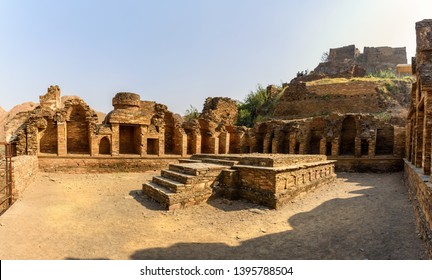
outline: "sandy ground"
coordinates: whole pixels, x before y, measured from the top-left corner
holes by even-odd
[[[293,201],[280,210],[270,210],[247,202],[216,199],[195,207],[169,212],[162,210],[157,203],[148,200],[140,191],[142,183],[159,172],[142,173],[88,174],[79,175],[42,173],[37,176],[21,197],[0,219],[0,259],[421,259],[425,258],[423,243],[416,232],[413,213],[400,173],[382,174],[357,174],[339,173],[337,183],[316,190]]]

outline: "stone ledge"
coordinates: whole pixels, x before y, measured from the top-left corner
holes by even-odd
[[[425,175],[421,171],[421,169],[417,168],[412,164],[408,160],[404,159],[404,182],[408,189],[408,191],[413,208],[417,224],[417,227],[421,236],[425,243],[428,256],[432,259],[432,184],[429,179],[426,181]]]

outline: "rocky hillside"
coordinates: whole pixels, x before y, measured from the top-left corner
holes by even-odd
[[[9,132],[8,131],[17,129],[25,120],[31,111],[39,105],[33,102],[25,102],[12,108],[9,112],[0,110],[0,142],[8,140],[8,136]],[[6,130],[5,126],[9,127]]]

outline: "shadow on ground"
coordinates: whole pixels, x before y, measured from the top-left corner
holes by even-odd
[[[407,194],[402,181],[402,174],[398,173],[382,178],[377,174],[366,174],[370,177],[365,180],[365,175],[357,174],[347,176],[342,173],[337,176],[348,182],[355,183],[363,187],[361,190],[349,193],[358,196],[341,199],[333,199],[325,202],[309,212],[300,213],[290,217],[287,221],[293,229],[285,232],[270,234],[241,242],[239,246],[230,246],[224,243],[179,243],[167,248],[154,248],[137,251],[129,257],[133,259],[420,259],[424,258],[424,248],[422,243],[416,235],[412,209],[408,201]]]
[[[154,201],[149,197],[145,195],[142,191],[143,190],[133,190],[129,192],[130,197],[131,196],[138,202],[143,206],[148,209],[156,211],[167,211],[161,205]]]

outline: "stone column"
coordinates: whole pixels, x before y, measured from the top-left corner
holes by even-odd
[[[418,110],[416,116],[416,144],[415,165],[416,167],[420,168],[422,167],[423,153],[423,130],[424,116],[424,112]]]
[[[371,158],[375,157],[376,145],[376,134],[374,138],[372,138],[368,139],[368,157]]]
[[[319,146],[320,154],[322,155],[326,155],[326,146],[327,142],[326,138],[322,138],[321,137]]]
[[[357,137],[355,137],[355,141],[354,154],[355,157],[361,157],[361,138]]]
[[[289,134],[289,154],[295,154],[295,150],[296,144],[297,133],[295,132],[293,132]]]
[[[429,175],[431,170],[431,144],[432,122],[432,108],[432,92],[423,92],[424,100],[424,105],[423,128],[423,132],[422,139],[423,137],[422,146],[422,163],[423,171],[425,175]]]
[[[199,134],[195,134],[193,135],[192,144],[192,153],[195,154],[201,154],[201,140],[202,142],[201,135]]]
[[[265,134],[263,141],[263,153],[270,153],[272,151],[270,145],[271,147],[272,141],[272,132],[269,132]]]
[[[340,148],[339,149],[340,143],[340,139],[337,137],[333,139],[332,143],[332,147],[331,156],[335,157],[339,156],[339,152]]]
[[[274,154],[279,153],[283,153],[283,147],[285,135],[285,133],[283,132],[281,127],[277,127],[274,132],[274,136],[272,140],[272,148],[271,152]]]
[[[99,154],[99,147],[98,143],[99,137],[96,137],[98,136],[92,134],[92,136],[89,136],[90,140],[90,155],[93,156],[98,156]]]
[[[219,150],[221,154],[227,154],[229,153],[230,139],[230,133],[228,132],[222,132],[219,137]]]
[[[111,142],[112,148],[112,156],[119,156],[120,153],[119,152],[120,147],[119,140],[120,142],[119,136],[120,138],[119,131],[119,124],[111,124],[112,132],[112,144]]]
[[[304,142],[300,142],[299,150],[299,154],[306,154],[307,144]]]
[[[163,156],[165,153],[165,146],[164,133],[160,134],[160,135],[158,139],[158,156]]]
[[[188,143],[187,134],[185,133],[179,133],[179,141],[180,143],[178,147],[179,147],[179,150],[177,151],[182,157],[186,157],[187,155],[187,147]]]
[[[58,156],[63,156],[67,155],[67,151],[66,128],[66,122],[57,122],[57,140]]]
[[[412,118],[411,123],[411,132],[410,149],[410,161],[413,165],[415,161],[416,141],[416,133],[415,118],[415,114]]]
[[[411,148],[411,120],[410,118],[407,122],[406,127],[405,144],[405,155],[408,161],[411,161]]]
[[[158,149],[157,147],[158,153],[157,151],[158,156],[163,156],[165,153],[165,128],[159,127],[158,145]],[[144,137],[143,133],[142,136],[143,137]]]
[[[215,136],[213,136],[209,138],[209,149],[211,154],[218,154],[219,152],[219,137]]]

